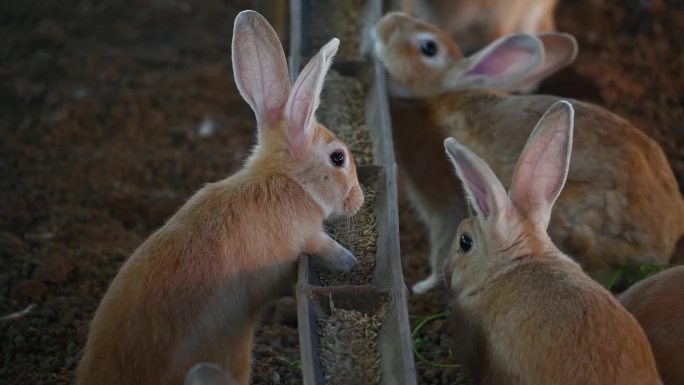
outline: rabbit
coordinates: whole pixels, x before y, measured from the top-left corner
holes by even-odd
[[[375,30],[374,52],[388,73],[391,115],[397,162],[408,187],[409,197],[429,230],[431,275],[413,286],[414,293],[424,293],[439,283],[439,272],[459,223],[467,214],[460,187],[456,182],[443,177],[450,169],[448,162],[437,155],[442,141],[451,136],[478,152],[487,162],[501,180],[510,180],[514,166],[531,128],[548,107],[560,98],[546,95],[512,95],[501,90],[510,91],[546,76],[571,61],[576,53],[576,45],[563,34],[548,35],[543,39],[530,35],[510,35],[498,40],[472,56],[462,58],[455,43],[436,27],[401,13],[390,13],[379,20]],[[626,120],[594,105],[573,100],[577,116],[576,125],[575,157],[570,166],[567,187],[561,195],[551,218],[550,238],[565,252],[571,255],[598,281],[606,282],[615,266],[638,264],[666,264],[670,258],[676,243],[684,233],[684,203],[674,175],[660,146]],[[428,58],[421,49],[428,41],[439,48]]]
[[[323,222],[330,214],[352,216],[361,208],[364,198],[357,177],[354,161],[347,147],[314,118],[325,76],[340,42],[333,38],[311,59],[291,88],[285,56],[276,34],[265,19],[255,11],[243,11],[235,19],[232,46],[232,61],[237,89],[256,114],[258,137],[253,152],[241,170],[226,179],[206,185],[192,197],[157,231],[148,238],[123,265],[105,294],[92,320],[83,358],[78,368],[77,378],[79,385],[98,384],[182,384],[185,373],[197,362],[212,362],[222,367],[240,384],[248,384],[253,333],[263,304],[277,296],[291,293],[296,277],[296,264],[301,253],[313,254],[321,265],[340,271],[349,271],[356,262],[355,256],[323,232]]]
[[[402,10],[413,15],[419,19],[435,24],[445,31],[448,35],[458,41],[461,49],[466,53],[471,53],[482,48],[496,39],[512,33],[543,33],[555,31],[554,13],[557,5],[557,0],[416,0],[409,4],[404,4]]]
[[[460,222],[445,269],[455,303],[468,318],[481,337],[479,353],[485,353],[476,383],[497,383],[534,385],[565,384],[592,385],[661,384],[648,340],[637,322],[606,289],[586,275],[580,266],[556,247],[547,233],[552,207],[564,186],[568,172],[573,142],[573,109],[570,103],[559,100],[545,112],[532,132],[520,155],[512,177],[510,195],[484,160],[454,138],[447,138],[443,144],[475,214]]]
[[[623,306],[634,316],[644,330],[652,348],[659,373],[665,385],[684,385],[684,368],[682,361],[684,354],[684,265],[680,265],[655,274],[637,283],[618,297]]]

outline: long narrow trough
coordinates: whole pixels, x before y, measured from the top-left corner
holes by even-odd
[[[381,0],[290,0],[290,66],[294,77],[310,56],[332,37],[339,37],[342,45],[324,86],[323,103],[318,113],[319,120],[349,146],[355,158],[359,177],[366,199],[362,210],[353,219],[333,220],[326,224],[330,234],[359,258],[359,264],[349,274],[335,274],[317,270],[306,257],[300,261],[297,289],[297,299],[301,356],[304,384],[406,384],[411,385],[416,383],[406,299],[407,292],[403,279],[399,248],[396,172],[384,73],[379,63],[359,55],[363,23],[380,18]]]

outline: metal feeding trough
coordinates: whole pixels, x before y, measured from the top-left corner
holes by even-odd
[[[379,19],[382,5],[380,0],[353,1],[321,0],[290,0],[290,68],[294,78],[307,59],[332,37],[340,37],[341,46],[325,85],[320,120],[349,146],[357,161],[358,177],[366,193],[365,215],[372,216],[369,220],[351,219],[347,228],[338,228],[333,236],[362,260],[359,268],[367,271],[353,271],[351,275],[329,277],[329,273],[319,272],[306,256],[300,260],[296,293],[297,299],[301,358],[304,384],[416,384],[406,299],[407,292],[402,273],[399,245],[396,169],[384,73],[380,63],[358,55],[363,24]],[[357,250],[359,234],[373,232],[369,249]],[[347,99],[346,91],[358,98],[358,105]],[[362,356],[363,362],[352,362],[358,356]],[[352,226],[369,226],[367,230]],[[353,365],[351,373],[346,366]]]

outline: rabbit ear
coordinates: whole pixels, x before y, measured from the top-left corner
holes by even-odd
[[[546,230],[549,222],[553,204],[559,195],[565,183],[568,173],[572,144],[574,111],[572,105],[566,101],[560,101],[553,104],[539,120],[523,150],[514,171],[511,187],[511,200],[518,210],[523,213],[536,225],[541,229]]]
[[[308,151],[313,137],[315,120],[315,112],[318,106],[325,76],[339,47],[339,42],[338,38],[333,38],[313,57],[299,75],[289,96],[285,110],[285,118],[287,123],[286,134],[291,154],[297,159]]]
[[[285,55],[277,35],[265,18],[255,11],[247,10],[239,13],[235,20],[232,44],[232,62],[235,79],[239,92],[254,111],[261,131],[269,123],[278,122],[283,118],[283,112],[290,90],[290,80]]]
[[[543,33],[536,36],[542,42],[544,51],[544,58],[543,63],[526,76],[521,82],[507,89],[507,91],[527,91],[541,81],[574,62],[576,58],[578,50],[577,40],[571,35],[566,33]]]
[[[487,223],[492,224],[505,212],[510,203],[508,196],[503,186],[486,162],[476,155],[466,147],[459,143],[453,138],[447,138],[444,142],[445,148],[455,168],[457,176],[462,182],[465,192],[483,225]]]
[[[544,51],[541,41],[534,36],[527,34],[515,34],[503,37],[495,41],[480,51],[462,61],[467,63],[465,67],[461,65],[456,66],[447,76],[447,85],[448,89],[471,87],[506,89],[522,81],[544,61]]]

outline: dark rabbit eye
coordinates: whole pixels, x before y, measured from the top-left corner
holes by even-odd
[[[460,236],[459,241],[460,248],[465,252],[469,251],[472,248],[473,244],[473,240],[468,236],[464,234]]]
[[[438,52],[438,46],[436,42],[432,40],[427,40],[423,42],[422,42],[420,47],[421,51],[424,55],[428,57],[431,57],[435,56]]]
[[[344,165],[345,161],[345,156],[343,151],[337,151],[333,152],[330,156],[330,160],[333,165],[337,167],[341,167]]]

